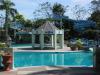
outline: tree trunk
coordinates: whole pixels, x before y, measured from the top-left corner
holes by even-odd
[[[9,15],[7,10],[6,9],[5,16],[6,14],[5,19],[5,27],[6,35],[5,33],[6,37],[6,41],[9,41],[7,40],[8,36],[8,15]]]

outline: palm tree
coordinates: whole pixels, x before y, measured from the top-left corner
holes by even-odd
[[[5,25],[4,26],[6,30],[6,37],[8,37],[8,28],[10,20],[10,16],[11,17],[13,18],[17,12],[18,11],[14,8],[12,7],[16,5],[15,4],[9,0],[3,0],[1,1],[0,2],[0,10],[5,10]]]

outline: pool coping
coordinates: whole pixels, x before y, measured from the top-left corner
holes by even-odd
[[[88,51],[78,50],[74,51],[62,50],[18,50],[14,49],[13,52],[91,52],[93,51]]]

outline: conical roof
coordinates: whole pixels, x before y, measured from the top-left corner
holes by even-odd
[[[47,22],[38,28],[37,27],[36,31],[40,31],[42,28],[44,32],[47,33],[54,33],[56,29],[57,30],[60,30],[55,26],[54,22],[51,22],[47,21]]]

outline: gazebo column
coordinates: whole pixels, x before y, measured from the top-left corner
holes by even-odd
[[[51,45],[53,48],[54,45],[54,41],[53,43],[54,39],[52,34],[51,36]]]
[[[42,29],[40,36],[40,48],[43,49],[44,47],[44,36],[43,31]]]
[[[56,51],[57,48],[57,34],[55,32],[54,37],[54,47]]]
[[[35,36],[34,32],[35,32],[33,28],[32,33],[32,48],[36,47],[35,46]]]
[[[60,44],[61,48],[64,48],[64,35],[62,33],[60,36]]]
[[[60,43],[61,48],[64,48],[64,29],[62,32],[63,34],[60,35],[60,40],[61,38]]]

